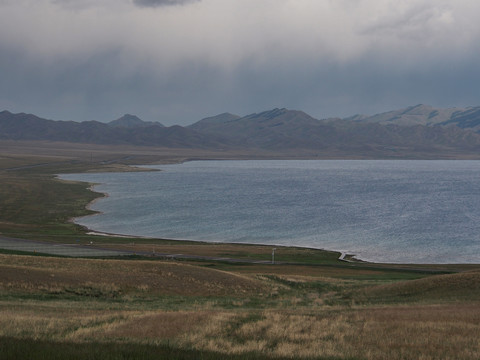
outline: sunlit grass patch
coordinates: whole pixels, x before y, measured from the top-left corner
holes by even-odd
[[[214,313],[206,311],[172,311],[170,312],[152,312],[136,316],[116,326],[112,326],[108,329],[103,329],[100,335],[109,338],[132,338],[144,341],[158,341],[168,339],[173,339],[188,332],[194,331],[209,322]]]
[[[480,271],[471,271],[455,274],[437,275],[415,280],[399,282],[364,288],[352,294],[358,301],[363,302],[363,301],[376,303],[381,302],[440,302],[462,300],[476,300],[480,299]]]
[[[196,346],[202,349],[230,353],[245,353],[253,351],[274,356],[282,356],[295,358],[330,357],[370,359],[475,359],[480,355],[480,345],[478,341],[479,326],[478,318],[480,311],[478,307],[469,306],[463,307],[445,306],[436,308],[426,307],[384,308],[374,309],[318,312],[319,314],[266,311],[259,314],[234,316],[225,314],[197,333],[185,338],[185,346]]]
[[[141,296],[145,294],[168,295],[203,296],[233,295],[238,296],[259,295],[269,290],[262,282],[249,277],[211,269],[178,263],[154,261],[139,261],[71,259],[6,255],[0,255],[0,288],[15,291],[62,293],[75,294],[81,296],[116,297],[128,294],[134,294]]]

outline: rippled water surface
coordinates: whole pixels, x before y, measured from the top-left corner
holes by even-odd
[[[362,259],[374,261],[432,263],[480,263],[480,161],[290,161],[203,161],[174,165],[160,165],[160,172],[87,174],[61,175],[66,179],[82,180],[97,183],[96,191],[108,193],[109,197],[95,202],[92,207],[103,214],[77,219],[77,222],[97,231],[164,238],[306,246],[343,251],[355,254]]]

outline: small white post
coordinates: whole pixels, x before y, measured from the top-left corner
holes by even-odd
[[[273,248],[272,251],[272,264],[276,263],[275,262],[275,252],[276,248]]]

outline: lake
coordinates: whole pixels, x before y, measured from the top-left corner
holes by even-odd
[[[162,170],[157,172],[84,174],[60,175],[63,179],[87,181],[98,184],[94,190],[109,194],[90,206],[103,214],[76,219],[77,223],[96,231],[128,235],[208,241],[301,246],[346,252],[366,261],[405,263],[480,263],[480,161],[440,160],[431,161],[387,160],[285,160],[243,161],[198,161],[181,164],[150,166]]]

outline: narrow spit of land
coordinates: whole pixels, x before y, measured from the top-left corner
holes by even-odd
[[[292,359],[480,359],[480,265],[397,265],[339,261],[339,253],[294,247],[278,247],[275,256],[276,264],[271,264],[271,246],[199,243],[195,242],[94,235],[69,220],[74,217],[90,214],[85,205],[100,195],[89,191],[89,184],[59,181],[54,174],[72,172],[125,170],[132,164],[167,161],[181,161],[191,158],[193,153],[183,150],[173,154],[160,149],[85,148],[77,145],[35,143],[30,146],[4,147],[0,156],[0,236],[18,241],[32,240],[61,248],[85,248],[96,252],[98,248],[129,255],[95,258],[68,258],[43,254],[39,251],[1,250],[0,259],[0,358],[125,359]],[[210,154],[204,158],[227,158],[226,154]]]

